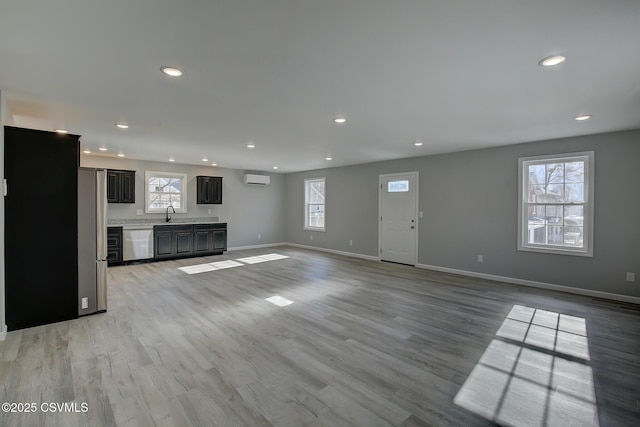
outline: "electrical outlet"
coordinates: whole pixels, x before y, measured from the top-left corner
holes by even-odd
[[[212,210],[210,209],[208,209],[208,214],[212,214]]]
[[[143,210],[141,209],[137,209],[136,214],[139,215],[143,215]]]
[[[261,233],[258,233],[257,237],[259,238],[257,239],[261,239]]]
[[[353,240],[349,240],[349,245],[352,246],[353,244]]]
[[[483,263],[483,255],[478,255],[477,257],[477,261],[480,263]]]
[[[423,218],[423,211],[419,211],[419,218]]]
[[[88,297],[83,297],[81,301],[81,308],[84,309],[88,309]]]
[[[635,272],[627,272],[626,275],[626,281],[631,282],[635,282],[636,280],[635,276]]]
[[[313,240],[313,235],[308,236],[310,237],[310,240]]]

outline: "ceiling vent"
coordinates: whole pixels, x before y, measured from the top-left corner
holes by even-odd
[[[244,179],[244,183],[248,185],[256,185],[265,186],[270,184],[270,176],[266,175],[246,174],[245,173],[243,177]]]

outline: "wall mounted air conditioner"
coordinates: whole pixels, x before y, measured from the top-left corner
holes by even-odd
[[[265,186],[270,184],[270,176],[266,175],[246,174],[245,173],[243,177],[244,179],[244,183],[250,185],[260,185]]]

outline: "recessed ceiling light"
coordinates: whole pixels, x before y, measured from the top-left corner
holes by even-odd
[[[175,159],[172,157],[170,157],[169,160],[169,162],[175,162]]]
[[[99,150],[105,152],[103,151],[107,151],[107,148],[105,147],[99,147]]]
[[[593,116],[589,115],[581,115],[574,118],[577,121],[584,121],[589,119]]]
[[[416,140],[414,143],[414,146],[422,146],[423,144],[424,143],[420,140]]]
[[[202,157],[202,162],[208,162],[208,158],[204,157],[203,159]]]
[[[331,161],[332,159],[332,157],[331,156],[327,156],[325,159],[328,161]]]
[[[273,169],[276,170],[280,167],[277,166],[273,166]]]
[[[256,147],[257,146],[253,143],[249,143],[245,146],[250,149],[251,149]]]
[[[346,122],[346,118],[344,117],[338,116],[340,117],[336,117],[332,120],[336,123],[344,123]]]
[[[162,67],[161,70],[163,73],[171,77],[179,77],[183,75],[183,73],[181,70],[174,67]]]
[[[67,134],[68,132],[68,130],[62,129],[55,129],[55,133],[56,132],[60,134]]]
[[[82,152],[85,154],[91,154],[91,150],[87,149],[84,149]]]
[[[565,57],[561,55],[555,55],[547,57],[539,61],[539,65],[545,67],[549,67],[557,65],[565,61]]]
[[[128,129],[129,127],[129,125],[125,123],[116,123],[116,126],[121,129]]]
[[[125,154],[123,153],[118,153],[117,156],[120,157],[125,157]]]

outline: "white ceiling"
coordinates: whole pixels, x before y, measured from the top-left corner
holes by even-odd
[[[129,158],[165,161],[172,155],[179,163],[200,164],[203,156],[223,167],[271,171],[276,164],[280,173],[303,170],[640,127],[640,0],[226,0],[1,0],[0,5],[0,86],[11,113],[5,124],[50,130],[61,127],[82,136],[82,146],[94,150],[104,144],[112,156],[121,151]],[[537,66],[539,59],[560,52],[568,61],[552,69]],[[164,76],[159,68],[166,65],[182,68],[186,74],[178,79]],[[581,123],[572,119],[579,114],[593,114],[592,119]],[[340,126],[331,120],[341,114],[349,120]],[[119,130],[114,123],[128,122],[129,130]],[[422,148],[412,145],[417,138],[424,141]],[[256,149],[246,149],[248,141],[256,144]]]

